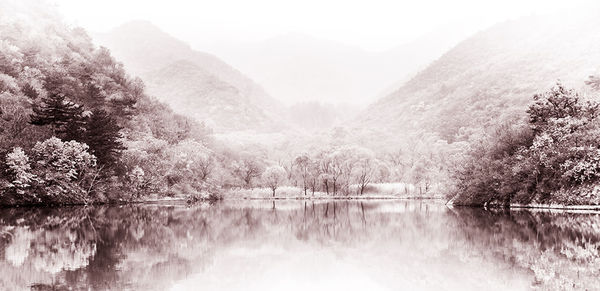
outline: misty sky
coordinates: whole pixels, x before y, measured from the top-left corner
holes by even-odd
[[[395,0],[303,0],[297,1],[275,0],[228,0],[196,1],[171,0],[167,1],[144,0],[50,0],[58,5],[60,10],[69,21],[92,31],[102,32],[131,20],[141,19],[151,21],[169,33],[199,48],[220,43],[260,40],[291,32],[296,32],[358,46],[370,51],[381,51],[412,40],[419,36],[443,26],[451,24],[458,29],[463,29],[465,35],[472,33],[504,20],[530,14],[548,13],[563,9],[576,3],[590,2],[592,0],[500,0],[496,1],[474,0],[415,0],[411,1]]]

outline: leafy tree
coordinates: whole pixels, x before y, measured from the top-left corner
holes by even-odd
[[[25,190],[28,189],[35,180],[36,176],[31,171],[31,167],[30,163],[29,158],[22,149],[17,147],[12,152],[7,155],[6,159],[6,163],[12,176],[12,178],[8,187],[16,189],[17,194],[21,195],[25,195]]]
[[[90,186],[87,179],[96,165],[96,158],[88,152],[89,146],[73,141],[64,142],[57,138],[53,137],[43,142],[38,142],[32,149],[33,164],[32,168],[34,173],[39,179],[39,185],[46,196],[48,196],[51,202],[68,202],[87,201],[88,189],[86,186]]]
[[[121,151],[125,149],[121,141],[122,137],[120,133],[122,129],[117,123],[115,118],[114,118],[104,110],[100,109],[95,109],[85,121],[85,132],[82,139],[89,147],[92,154],[96,156],[99,165],[110,169],[115,167],[120,159]]]
[[[262,177],[263,183],[271,189],[273,197],[275,197],[276,191],[276,190],[279,186],[285,179],[286,175],[286,171],[280,166],[271,166],[266,169],[262,175]]]
[[[597,103],[590,101],[584,101],[578,93],[573,90],[566,89],[562,84],[559,83],[547,93],[533,95],[534,102],[527,111],[530,123],[536,131],[541,131],[553,121],[568,118],[585,118],[594,119],[598,114],[599,110]]]
[[[81,140],[85,127],[83,119],[83,107],[67,99],[65,95],[58,93],[52,93],[49,97],[43,98],[41,103],[33,106],[33,113],[30,120],[30,124],[41,126],[50,125],[56,135],[66,140]]]

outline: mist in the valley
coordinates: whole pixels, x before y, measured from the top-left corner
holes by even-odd
[[[125,3],[120,11],[105,11],[111,5],[93,1],[84,5],[76,1],[55,1],[59,9],[71,23],[87,28],[98,43],[106,46],[135,73],[150,79],[162,78],[161,73],[169,73],[165,67],[176,60],[189,61],[187,49],[210,54],[219,60],[196,60],[205,73],[215,75],[240,90],[243,98],[258,98],[259,107],[272,104],[278,116],[294,127],[306,130],[327,129],[352,120],[369,105],[392,93],[461,41],[497,23],[526,16],[549,15],[587,2],[570,3],[539,1],[499,1],[482,4],[475,1],[417,3],[409,1],[382,1],[376,4],[309,1],[301,5],[291,2],[286,4],[264,1],[242,4],[230,1],[215,3],[179,3],[175,5],[160,3]],[[189,85],[197,88],[166,88],[153,85],[153,81],[145,80],[154,95],[168,98],[174,107],[183,107],[184,113],[195,115],[217,129],[223,126],[211,118],[192,111],[186,104],[192,104],[199,94],[215,91],[213,87],[202,85]],[[243,14],[229,9],[231,5],[247,10]],[[154,51],[140,52],[140,46],[152,46]],[[202,79],[207,77],[188,77],[198,71],[185,73],[183,78]],[[111,17],[100,17],[98,11],[104,11]],[[240,76],[224,71],[239,70]],[[230,68],[219,67],[220,60]],[[228,78],[247,78],[248,82]]]

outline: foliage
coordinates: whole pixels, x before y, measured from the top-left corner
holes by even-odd
[[[6,160],[7,165],[10,171],[13,176],[13,178],[8,187],[12,187],[16,188],[17,194],[21,195],[25,195],[25,189],[29,188],[36,177],[31,171],[31,166],[29,160],[29,158],[22,149],[17,147],[13,149],[13,151],[7,155]]]
[[[536,202],[543,203],[564,203],[570,199],[558,198],[552,195],[562,189],[567,189],[597,182],[600,178],[600,150],[598,114],[599,104],[592,100],[586,100],[575,91],[566,89],[560,84],[543,94],[535,95],[532,103],[527,111],[529,119],[527,124],[509,122],[498,128],[494,135],[489,136],[471,151],[464,161],[464,166],[458,169],[455,176],[458,194],[455,203],[474,204],[482,204],[496,202],[503,204]]]
[[[275,197],[276,191],[275,193],[276,190],[281,184],[285,179],[286,175],[286,173],[283,167],[279,166],[274,166],[269,167],[263,172],[262,177],[263,183],[269,187],[272,191],[273,197]]]
[[[160,196],[169,194],[169,173],[174,173],[173,164],[182,165],[182,160],[170,159],[169,147],[184,149],[191,143],[199,144],[203,152],[202,161],[192,165],[199,168],[180,172],[188,177],[195,177],[192,173],[198,173],[202,183],[189,178],[189,186],[185,178],[178,183],[181,189],[190,187],[194,191],[211,188],[206,185],[215,162],[214,153],[207,148],[211,145],[210,132],[206,127],[174,113],[168,107],[146,95],[141,80],[127,75],[122,65],[115,60],[107,49],[96,47],[83,29],[69,27],[62,22],[55,9],[43,1],[8,1],[0,5],[0,182],[1,204],[106,202],[112,200],[144,199],[151,195]]]
[[[49,97],[42,99],[41,103],[33,106],[33,112],[30,123],[34,125],[43,126],[48,125],[52,128],[54,135],[55,135],[65,140],[80,140],[84,131],[83,114],[83,107],[67,99],[65,95],[61,93],[50,93]]]
[[[8,195],[3,199],[10,200],[14,203],[70,203],[87,202],[91,199],[90,194],[93,186],[92,175],[96,165],[96,158],[88,152],[88,146],[74,141],[64,142],[57,138],[53,137],[43,142],[38,142],[32,149],[31,158],[20,148],[16,148],[5,157],[9,168],[9,177],[10,183],[5,191]]]

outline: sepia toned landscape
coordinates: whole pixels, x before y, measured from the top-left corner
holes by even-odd
[[[145,1],[0,0],[0,290],[600,290],[600,5],[592,1],[374,1],[235,1]]]

